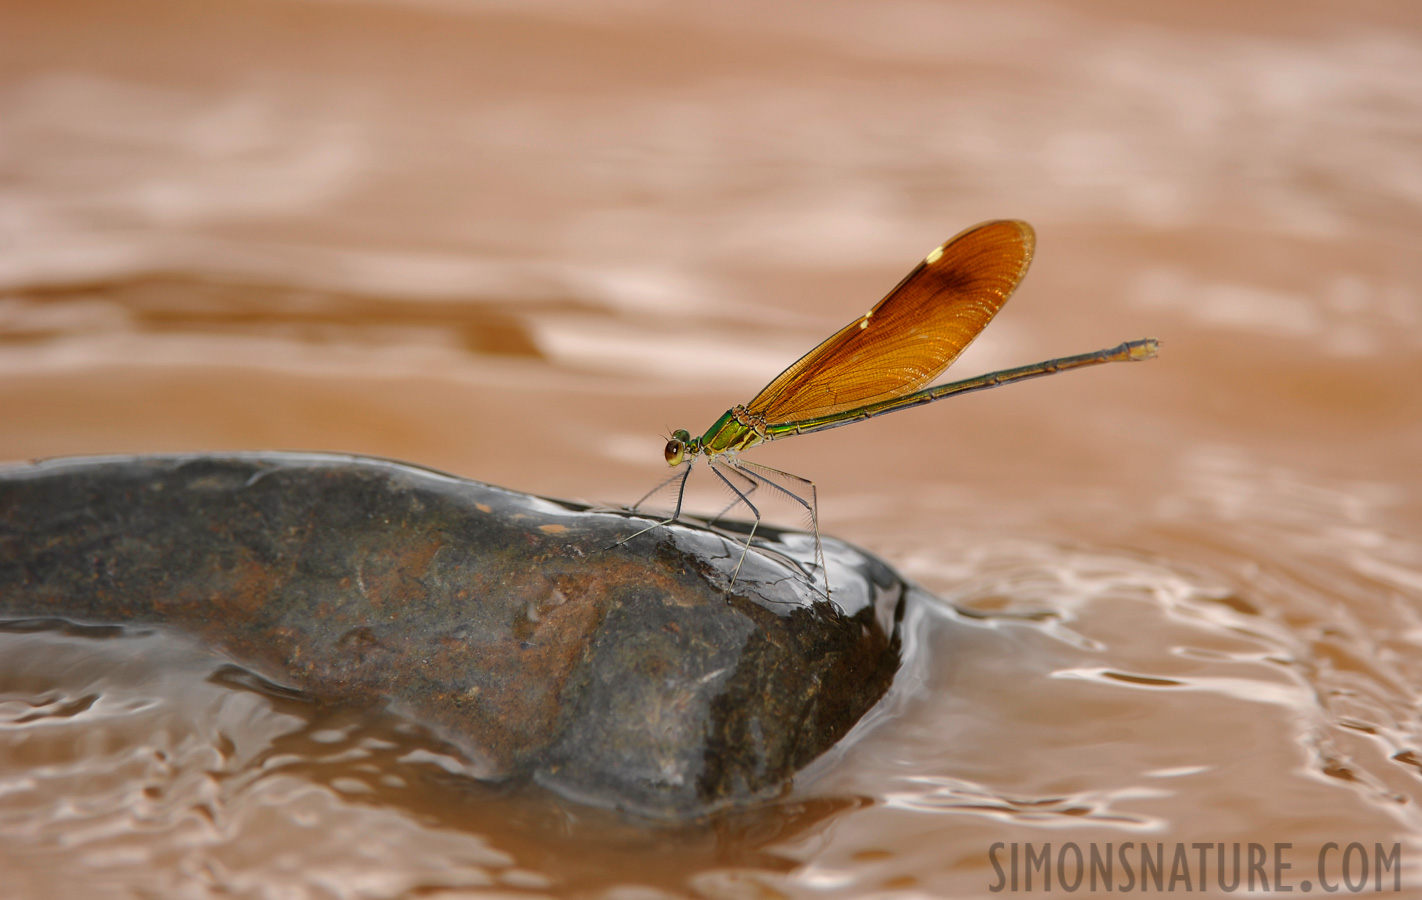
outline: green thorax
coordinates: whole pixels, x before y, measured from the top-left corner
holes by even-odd
[[[738,406],[724,413],[705,433],[699,440],[699,449],[710,457],[730,451],[738,451],[746,449],[767,439],[764,419],[749,413],[744,406]]]

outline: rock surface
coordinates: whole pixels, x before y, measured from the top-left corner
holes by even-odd
[[[816,590],[811,538],[763,528],[733,585],[730,578],[741,544],[717,531],[679,522],[615,544],[651,523],[645,517],[543,499],[394,462],[347,455],[269,454],[78,458],[0,467],[0,615],[170,627],[194,636],[262,677],[324,699],[382,704],[432,727],[462,748],[476,771],[490,779],[529,778],[573,799],[660,817],[690,817],[777,796],[799,769],[830,747],[884,694],[899,664],[899,627],[907,588],[884,564],[846,545],[825,539],[834,603]]]

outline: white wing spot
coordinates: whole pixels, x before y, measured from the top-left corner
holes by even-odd
[[[928,264],[932,264],[938,261],[944,254],[944,246],[940,246],[935,249],[926,257],[925,262]]]
[[[867,326],[872,315],[872,310],[865,313],[859,324],[860,330],[864,330]]]

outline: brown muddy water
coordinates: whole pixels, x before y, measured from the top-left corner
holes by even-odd
[[[912,897],[1011,894],[1012,852],[1109,852],[1139,868],[1140,848],[1189,858],[1176,892],[1223,896],[1216,851],[1260,844],[1268,886],[1422,895],[1422,503],[1422,16],[1413,2],[821,2],[701,4],[306,0],[10,0],[0,12],[0,459],[140,451],[302,449],[377,453],[540,494],[627,504],[667,473],[660,452],[669,428],[699,432],[820,339],[870,306],[935,244],[980,219],[1020,216],[1037,226],[1040,251],[1022,290],[952,372],[965,375],[1151,335],[1163,340],[1158,361],[1062,375],[756,449],[752,458],[817,480],[823,530],[874,550],[942,600],[918,613],[906,666],[882,708],[772,806],[673,830],[481,785],[413,723],[321,713],[163,632],[85,628],[0,631],[0,896],[7,898]],[[694,510],[723,503],[709,479],[696,480]]]

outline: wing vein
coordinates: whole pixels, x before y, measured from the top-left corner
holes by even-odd
[[[932,252],[869,312],[839,330],[772,380],[746,407],[753,414],[764,416],[770,424],[825,416],[910,393],[933,381],[951,364],[1001,309],[1026,273],[1035,248],[1035,234],[1026,222],[999,219],[969,228]]]

